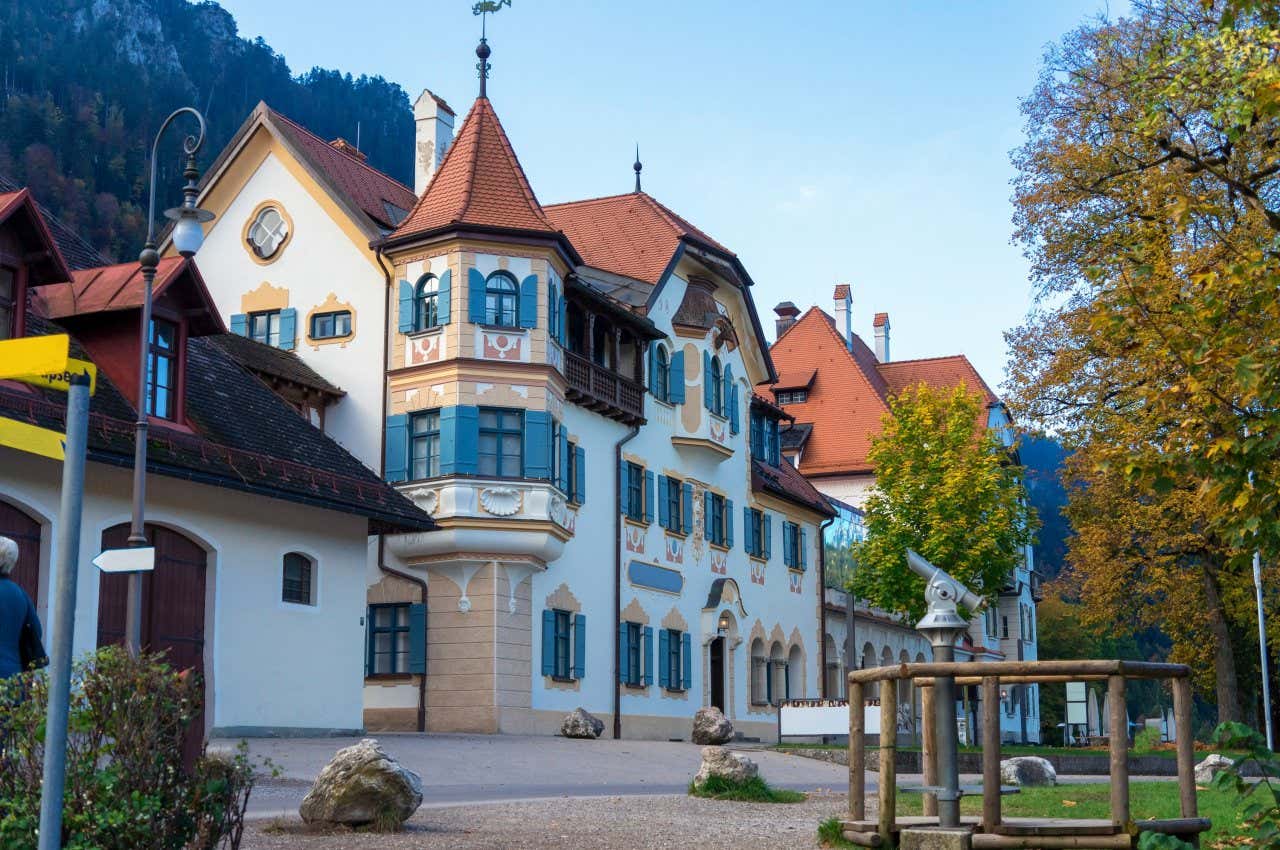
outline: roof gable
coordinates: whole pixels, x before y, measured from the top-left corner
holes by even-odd
[[[455,225],[465,225],[556,234],[556,229],[537,200],[497,115],[488,99],[481,97],[476,100],[422,196],[405,219],[389,238],[397,239],[430,233]]]
[[[133,262],[74,271],[71,282],[42,287],[33,297],[44,316],[54,319],[77,319],[107,313],[141,308],[145,294],[144,282],[139,263]],[[159,305],[170,305],[188,317],[192,336],[226,332],[216,307],[193,260],[176,256],[162,258],[159,263],[152,291],[154,301]]]
[[[23,188],[0,194],[0,226],[17,226],[25,242],[24,251],[30,259],[29,267],[33,273],[30,280],[32,286],[41,286],[70,280],[70,271],[29,190]]]

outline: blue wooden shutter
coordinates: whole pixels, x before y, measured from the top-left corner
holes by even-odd
[[[559,313],[557,303],[557,289],[554,280],[550,280],[548,284],[548,334],[551,339],[558,340],[558,334],[557,325]]]
[[[783,536],[783,554],[784,564],[789,567],[792,566],[792,552],[791,539],[793,535],[793,524],[784,520],[782,524]]]
[[[645,513],[644,518],[646,522],[652,522],[654,509],[654,474],[651,470],[644,473],[644,509]]]
[[[714,389],[712,381],[712,370],[711,368],[712,356],[709,352],[703,351],[703,384],[704,408],[710,411],[715,411],[714,404]]]
[[[537,326],[538,286],[538,279],[536,275],[528,275],[520,284],[519,325],[524,328],[533,328]]]
[[[574,654],[573,659],[573,677],[581,680],[585,674],[586,636],[585,615],[579,613],[574,616],[573,629]]]
[[[664,628],[659,631],[658,665],[659,677],[659,686],[665,688],[670,687],[668,658],[669,660],[669,631]]]
[[[725,541],[724,545],[728,548],[732,548],[734,535],[733,531],[734,527],[733,520],[733,502],[726,499],[724,516],[725,520]]]
[[[630,630],[626,621],[619,623],[618,632],[618,681],[625,684],[630,679]]]
[[[373,643],[371,637],[373,618],[373,613],[372,606],[366,606],[365,627],[365,647],[364,651],[365,657],[365,677],[373,676]]]
[[[692,676],[692,655],[691,638],[690,633],[686,632],[681,635],[682,651],[682,678],[681,687],[687,691],[691,686]]]
[[[385,479],[393,483],[408,480],[408,416],[403,414],[389,416],[386,421]]]
[[[440,276],[438,282],[437,310],[438,324],[443,325],[449,324],[451,317],[451,270],[446,269]]]
[[[768,512],[763,513],[763,527],[764,537],[762,554],[765,559],[771,559],[771,531],[772,515]]]
[[[280,350],[294,350],[296,343],[296,324],[297,320],[296,309],[287,308],[280,311],[279,346]]]
[[[406,280],[399,280],[398,307],[398,329],[400,333],[409,333],[415,330],[414,323],[414,310],[415,286]]]
[[[668,398],[671,403],[683,403],[685,399],[685,383],[684,354],[683,350],[678,350],[672,353],[669,363],[668,392]]]
[[[735,435],[739,433],[740,429],[739,398],[739,386],[735,384],[731,386],[731,391],[728,396],[728,403],[730,407],[729,413],[731,433]]]
[[[233,314],[230,318],[230,333],[243,336],[248,336],[247,314]]]
[[[523,440],[524,446],[524,477],[536,479],[551,479],[550,462],[550,431],[551,423],[549,414],[545,411],[525,411]]]
[[[545,609],[542,613],[542,675],[547,676],[554,675],[555,665],[554,630],[555,626],[555,612],[550,609]]]
[[[477,268],[470,268],[468,276],[468,289],[469,321],[476,324],[484,324],[486,320],[486,283],[484,275]]]
[[[408,672],[412,674],[424,674],[426,670],[426,604],[416,603],[409,606],[409,663]]]
[[[574,448],[575,454],[575,471],[576,475],[575,490],[579,503],[585,502],[586,494],[585,451],[583,447],[578,446]]]
[[[690,533],[692,529],[693,503],[693,488],[691,484],[685,483],[682,486],[682,532],[686,534]]]
[[[478,408],[471,406],[461,406],[452,408],[445,408],[440,411],[440,440],[441,452],[440,467],[442,475],[461,474],[475,474],[478,470]]]
[[[751,510],[749,506],[744,506],[744,548],[749,553],[754,553],[755,550],[753,529],[753,525],[751,521]]]
[[[647,355],[647,367],[648,379],[647,383],[649,391],[655,398],[659,397],[658,386],[658,361],[657,356],[658,344],[655,340],[649,343]]]
[[[643,646],[642,650],[643,656],[643,682],[645,686],[649,686],[653,684],[653,669],[654,665],[653,654],[653,628],[646,625],[643,629]]]
[[[708,491],[704,491],[704,535],[708,541],[714,539],[712,521],[712,494]]]
[[[721,397],[722,409],[718,411],[721,415],[728,416],[728,408],[731,404],[731,400],[734,383],[732,375],[731,364],[725,362],[722,374],[722,386]]]
[[[670,528],[670,520],[668,506],[668,491],[669,479],[663,475],[659,475],[657,479],[658,485],[658,506],[659,522],[662,527],[666,528]]]
[[[800,537],[799,542],[800,564],[801,569],[807,569],[807,532],[802,526],[799,530]]]
[[[562,424],[559,429],[559,455],[560,459],[559,482],[560,489],[567,492],[571,487],[572,482],[569,481],[569,471],[570,467],[569,456],[570,449],[569,447],[567,430]]]

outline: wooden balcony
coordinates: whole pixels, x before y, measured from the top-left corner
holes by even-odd
[[[644,424],[643,408],[644,387],[577,354],[564,350],[567,385],[566,398],[570,401],[628,425]]]

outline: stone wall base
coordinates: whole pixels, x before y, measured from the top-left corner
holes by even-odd
[[[418,713],[416,708],[365,708],[363,714],[363,719],[366,730],[371,733],[380,732],[416,732],[418,728]]]

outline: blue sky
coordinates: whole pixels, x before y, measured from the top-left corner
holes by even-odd
[[[1019,2],[830,2],[810,3],[648,0],[642,3],[519,0],[489,20],[492,75],[488,92],[541,202],[548,203],[631,191],[633,145],[642,147],[644,189],[738,253],[756,282],[754,296],[770,337],[775,303],[829,306],[836,282],[853,287],[855,328],[869,343],[874,312],[891,313],[893,359],[966,353],[992,384],[1004,380],[1004,330],[1020,322],[1031,302],[1026,263],[1011,237],[1010,152],[1022,139],[1018,100],[1030,92],[1045,47],[1089,17],[1120,8],[1103,0],[1023,0]],[[480,29],[467,0],[273,0],[219,0],[236,18],[243,37],[263,36],[298,73],[315,65],[387,77],[415,96],[427,86],[464,115],[477,92],[473,53]]]

